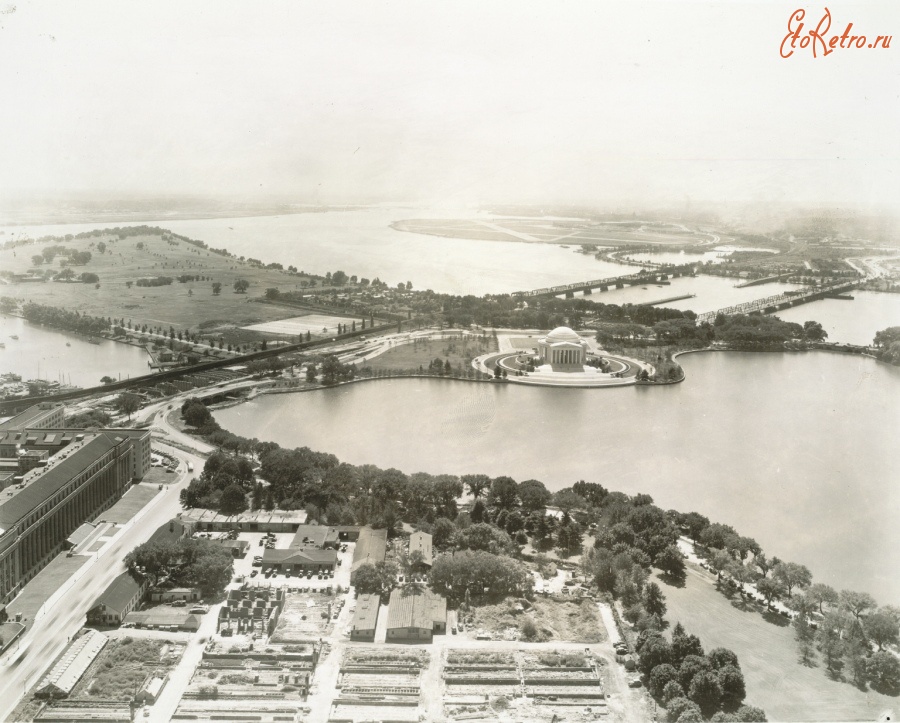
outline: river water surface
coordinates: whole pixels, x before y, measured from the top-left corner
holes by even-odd
[[[900,532],[896,523],[900,505],[896,459],[897,430],[900,426],[900,370],[867,358],[824,352],[788,354],[690,354],[680,358],[688,375],[685,383],[660,388],[632,387],[591,390],[542,388],[432,380],[379,380],[308,393],[270,395],[215,413],[224,428],[242,435],[334,453],[343,461],[399,468],[405,472],[509,474],[520,481],[534,477],[556,490],[583,479],[631,494],[649,492],[661,507],[698,511],[758,540],[768,554],[809,565],[816,579],[836,587],[869,591],[883,603],[900,603]]]
[[[36,378],[67,383],[82,387],[99,386],[104,375],[117,379],[144,375],[154,371],[148,366],[149,356],[143,348],[103,339],[96,344],[89,343],[84,336],[62,332],[31,324],[20,318],[0,315],[0,342],[6,348],[0,348],[0,373],[12,372],[21,376],[23,380]]]

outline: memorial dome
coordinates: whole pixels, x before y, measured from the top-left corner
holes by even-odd
[[[546,340],[548,343],[569,342],[581,342],[581,337],[574,331],[568,327],[561,326],[556,328],[547,335]]]

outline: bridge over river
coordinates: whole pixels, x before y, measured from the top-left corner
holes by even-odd
[[[603,293],[611,288],[620,289],[628,285],[655,284],[666,284],[670,278],[694,275],[695,271],[693,264],[687,264],[678,266],[667,266],[623,276],[578,282],[533,290],[513,292],[512,296],[520,298],[529,298],[564,295],[568,298],[572,298],[576,292],[582,292],[587,295],[591,294],[593,290],[598,289]]]
[[[813,301],[835,296],[860,286],[863,280],[856,279],[836,282],[822,286],[811,287],[807,290],[790,291],[701,314],[697,318],[698,323],[707,322],[712,323],[718,314],[728,315],[739,314],[748,314],[756,312],[765,313],[772,313],[795,306]]]

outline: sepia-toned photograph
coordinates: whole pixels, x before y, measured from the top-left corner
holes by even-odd
[[[18,723],[727,723],[897,720],[900,715],[900,187],[900,5],[894,0],[793,4],[777,0],[184,1],[0,0],[0,720]]]

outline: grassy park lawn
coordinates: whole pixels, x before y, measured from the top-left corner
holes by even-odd
[[[96,273],[101,281],[99,289],[93,284],[56,282],[24,283],[4,286],[2,295],[99,316],[123,317],[139,324],[175,326],[176,330],[198,330],[205,321],[204,329],[241,327],[297,315],[297,311],[266,304],[249,303],[252,296],[261,296],[267,288],[277,288],[283,292],[300,290],[299,278],[278,270],[255,268],[237,259],[221,256],[183,242],[170,242],[154,235],[129,237],[123,240],[108,234],[103,236],[62,242],[39,243],[0,251],[0,268],[21,274],[31,269],[60,269],[58,260],[35,268],[30,259],[48,245],[61,245],[75,250],[91,252],[92,258],[86,265],[72,267],[78,276],[83,272]],[[154,287],[125,286],[127,281],[167,275],[176,279],[171,285]],[[246,294],[235,294],[233,284],[238,279],[246,279],[250,284]],[[176,278],[183,274],[210,277],[210,280],[179,283]],[[212,282],[222,283],[221,293],[217,296],[212,293]],[[107,244],[106,253],[100,253],[95,246],[101,241]]]
[[[421,366],[425,371],[434,359],[439,358],[442,362],[449,361],[454,371],[469,369],[471,360],[482,354],[497,351],[497,345],[492,336],[486,335],[479,337],[461,335],[457,337],[441,339],[417,339],[412,343],[395,346],[383,354],[365,362],[364,366],[376,370],[404,370],[415,371]]]
[[[806,667],[798,662],[798,652],[792,628],[785,619],[772,615],[772,622],[767,621],[756,606],[751,607],[736,595],[730,599],[716,589],[713,576],[695,566],[689,565],[685,586],[678,588],[656,578],[665,595],[668,609],[666,617],[673,625],[679,621],[689,633],[697,634],[707,651],[715,647],[727,647],[737,653],[745,677],[748,703],[763,708],[771,721],[829,721],[874,720],[884,711],[898,707],[899,700],[871,691],[861,691],[849,683],[829,679],[821,662],[815,667]]]

